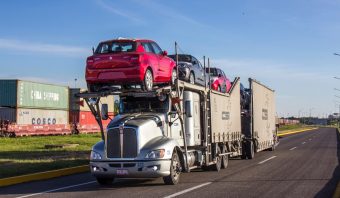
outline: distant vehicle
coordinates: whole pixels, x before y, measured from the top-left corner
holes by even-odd
[[[229,79],[227,78],[225,74],[221,69],[217,68],[210,68],[210,79],[211,79],[209,83],[211,83],[211,88],[215,90],[220,92],[225,93],[229,92],[229,91],[231,87],[231,83]],[[209,73],[209,68],[206,68],[206,72]]]
[[[250,97],[251,93],[250,94],[250,89],[245,88],[241,82],[240,84],[240,88],[241,104],[241,110],[249,110],[250,101]]]
[[[192,84],[198,84],[204,86],[205,82],[204,77],[204,69],[202,65],[194,56],[186,54],[178,54],[178,65],[179,75],[179,79],[182,80],[189,82]],[[169,57],[176,61],[176,55],[169,55]]]
[[[124,39],[119,39],[104,41],[99,44],[93,55],[87,58],[86,65],[86,73],[85,75],[89,91],[97,91],[105,86],[120,85],[141,85],[144,90],[149,91],[152,89],[155,84],[164,84],[169,83],[177,77],[175,66],[175,62],[171,58],[167,57],[167,52],[162,50],[157,43],[151,40],[141,39]]]

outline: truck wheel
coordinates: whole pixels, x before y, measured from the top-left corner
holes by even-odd
[[[203,166],[200,168],[204,171],[210,171],[210,169],[211,171],[210,166]]]
[[[229,157],[229,155],[223,155],[222,158],[222,162],[221,167],[222,169],[226,169],[228,165]],[[224,144],[222,151],[224,152],[222,153],[227,153],[228,152],[225,145]]]
[[[176,151],[174,151],[172,156],[170,168],[170,175],[163,177],[163,180],[166,185],[176,185],[179,181],[181,170],[181,163],[178,155]]]
[[[253,141],[247,141],[246,144],[246,150],[245,148],[246,155],[248,159],[253,159],[254,157],[254,146]]]
[[[109,185],[113,183],[114,179],[115,178],[105,178],[97,177],[96,179],[99,184],[102,185]]]
[[[216,172],[220,171],[222,162],[222,157],[217,155],[222,153],[221,152],[221,151],[219,147],[217,147],[216,159],[216,163],[212,166],[213,168],[213,170],[218,171]]]
[[[153,75],[150,69],[147,69],[145,73],[144,80],[144,90],[147,91],[152,91],[153,85]]]

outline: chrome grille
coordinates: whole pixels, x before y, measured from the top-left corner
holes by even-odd
[[[136,130],[132,128],[124,128],[123,130],[123,134],[120,134],[120,130],[117,128],[113,128],[115,129],[110,129],[107,134],[107,146],[106,144],[107,150],[107,157],[110,158],[133,158],[137,157],[137,141]]]

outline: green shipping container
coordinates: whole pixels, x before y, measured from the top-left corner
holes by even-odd
[[[30,108],[50,109],[63,110],[69,110],[69,94],[68,87],[64,86],[60,86],[19,80],[0,80],[0,106],[7,107]]]

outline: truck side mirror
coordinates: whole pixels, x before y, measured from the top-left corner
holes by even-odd
[[[101,109],[101,114],[102,120],[107,120],[109,116],[108,115],[108,104],[102,104]]]
[[[192,114],[191,101],[187,100],[186,102],[185,100],[185,113],[187,117],[192,117],[193,115]]]
[[[120,104],[119,100],[115,100],[114,103],[114,116],[118,115],[119,113],[119,108]]]

